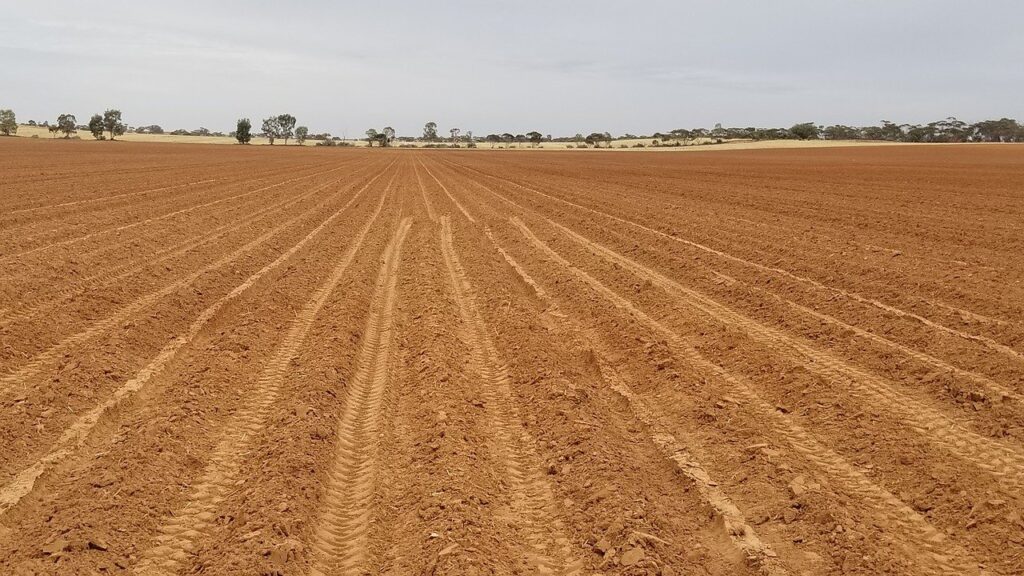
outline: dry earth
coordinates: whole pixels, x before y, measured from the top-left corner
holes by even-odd
[[[7,140],[0,141],[0,568],[3,574],[580,574],[1021,574],[1024,561],[1024,148],[1011,145],[818,149],[670,155],[284,149]]]

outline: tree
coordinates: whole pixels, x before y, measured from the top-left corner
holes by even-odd
[[[277,117],[278,133],[278,137],[283,139],[286,146],[288,140],[293,137],[296,123],[295,117],[289,114],[282,114]]]
[[[431,121],[425,124],[423,132],[423,140],[429,142],[434,142],[438,140],[437,129],[437,124]]]
[[[803,123],[797,124],[790,128],[792,135],[802,140],[814,139],[818,139],[819,135],[819,128],[812,122]]]
[[[460,130],[459,128],[451,128],[450,130],[451,138],[451,142],[453,147],[458,147],[458,145]]]
[[[279,137],[280,132],[279,117],[275,116],[271,116],[271,117],[264,119],[262,123],[262,132],[268,139],[270,145],[273,145],[275,140]]]
[[[385,146],[390,146],[392,141],[394,141],[396,133],[392,127],[388,126],[382,129],[382,131],[380,135],[381,145],[387,147]]]
[[[380,140],[380,135],[376,129],[370,128],[365,133],[367,137],[368,145],[370,147],[372,147],[374,142]]]
[[[70,137],[73,133],[77,132],[77,122],[76,117],[72,114],[60,114],[57,119],[56,126],[57,131],[64,133],[64,138],[66,139]]]
[[[494,148],[497,143],[501,142],[502,138],[496,134],[490,134],[485,137],[485,141],[491,144],[491,148]]]
[[[505,148],[509,148],[511,143],[514,141],[515,137],[513,134],[507,132],[501,135],[502,140],[505,144]]]
[[[543,138],[542,134],[536,131],[531,131],[526,134],[533,147],[536,148],[542,140]]]
[[[104,139],[103,133],[104,129],[103,118],[100,114],[94,114],[89,121],[88,127],[93,137],[98,140]]]
[[[110,133],[110,139],[114,140],[116,136],[124,134],[126,130],[126,126],[122,121],[122,115],[120,111],[116,109],[109,109],[104,112],[102,119],[103,129]]]
[[[476,141],[473,136],[473,131],[467,131],[465,136],[468,148],[476,148],[477,146]]]
[[[251,140],[251,121],[247,118],[242,118],[237,121],[236,125],[235,138],[239,144],[249,144]]]
[[[295,138],[299,145],[302,145],[307,138],[309,129],[304,126],[300,126],[295,129]]]
[[[0,112],[0,132],[5,136],[9,136],[17,133],[18,127],[15,113],[10,109],[2,109]]]

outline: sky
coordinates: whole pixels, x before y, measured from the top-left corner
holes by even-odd
[[[1024,120],[1024,2],[1011,0],[828,0],[608,1],[602,0],[300,1],[0,0],[0,108],[13,108],[20,121],[55,119],[59,113],[75,113],[81,123],[107,108],[120,108],[127,124],[231,131],[238,117],[260,118],[289,112],[312,131],[357,137],[370,127],[394,126],[399,135],[419,135],[426,121],[436,121],[442,134],[454,126],[477,134],[536,131],[556,135],[598,132],[645,134],[677,128],[724,126],[786,127],[799,122],[863,125],[882,121],[923,123],[953,115],[968,121],[1008,116]]]

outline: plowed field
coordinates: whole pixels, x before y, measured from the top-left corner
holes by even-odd
[[[1010,145],[850,148],[673,154],[299,149],[5,140],[0,149],[0,574],[198,574],[335,575],[382,574],[913,574],[1024,574],[1024,148]]]

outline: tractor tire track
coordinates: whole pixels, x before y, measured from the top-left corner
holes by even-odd
[[[669,431],[670,427],[663,424],[666,418],[639,397],[618,374],[608,359],[606,350],[601,349],[599,337],[560,311],[558,304],[495,239],[491,230],[487,227],[485,234],[507,263],[547,306],[552,316],[560,322],[565,330],[579,334],[595,348],[595,356],[602,379],[606,381],[612,389],[626,400],[635,416],[653,432],[651,440],[668,459],[675,463],[677,469],[695,485],[703,498],[723,520],[725,531],[731,542],[744,556],[749,564],[757,567],[764,576],[784,576],[790,573],[778,559],[777,555],[770,545],[763,541],[741,511],[724,492],[696,458],[685,447],[697,442],[694,438],[685,438],[681,442]]]
[[[618,216],[579,204],[538,190],[507,179],[498,177],[467,166],[458,165],[449,162],[450,165],[477,173],[487,178],[501,182],[574,207],[633,227],[638,229],[745,266],[751,267],[761,271],[782,276],[817,289],[833,293],[866,305],[880,309],[901,318],[911,319],[934,330],[981,344],[997,352],[1020,362],[1024,362],[1024,354],[1017,351],[988,337],[969,333],[943,325],[920,315],[844,289],[831,286],[810,278],[796,274],[784,269],[766,265],[748,260],[685,238],[670,234]]]
[[[257,238],[210,264],[186,276],[155,292],[142,296],[86,329],[66,338],[35,356],[25,364],[0,378],[0,392],[3,392],[31,377],[40,373],[48,366],[58,361],[63,353],[71,347],[86,342],[110,329],[134,314],[157,302],[164,297],[194,282],[203,275],[224,266],[283,231],[296,222],[315,212],[315,207],[273,228]]]
[[[511,380],[496,348],[488,335],[486,324],[478,309],[472,287],[454,249],[450,220],[446,216],[441,219],[441,237],[442,253],[448,269],[467,342],[471,351],[470,369],[482,379],[481,393],[489,410],[492,422],[495,447],[506,466],[506,473],[510,486],[513,510],[517,515],[515,520],[523,530],[527,548],[524,552],[528,563],[535,572],[573,575],[581,573],[582,563],[573,553],[550,486],[539,472],[540,466],[532,447],[535,441],[526,429],[518,424],[520,419],[511,388]]]
[[[13,480],[0,488],[0,517],[32,491],[38,478],[81,448],[101,418],[127,399],[141,390],[168,365],[183,348],[190,344],[205,326],[229,303],[245,293],[260,280],[278,268],[317,237],[322,231],[345,212],[382,174],[378,174],[352,196],[346,204],[276,259],[259,270],[218,300],[202,311],[183,333],[178,335],[165,345],[149,363],[112,393],[110,397],[75,420],[44,455],[17,474]]]
[[[186,503],[158,529],[153,545],[142,553],[141,559],[133,569],[136,574],[155,575],[177,573],[190,558],[193,549],[205,530],[212,527],[216,510],[231,488],[248,450],[250,440],[266,420],[276,400],[283,381],[286,377],[289,363],[305,340],[307,334],[318,313],[344,275],[382,211],[393,181],[394,174],[386,187],[376,210],[354,239],[345,254],[334,267],[330,275],[318,288],[292,322],[273,356],[257,379],[256,388],[249,393],[246,404],[223,427],[225,433],[210,456],[201,478],[193,487]]]
[[[899,392],[890,382],[846,363],[831,354],[819,350],[778,330],[744,316],[721,304],[595,242],[544,216],[538,215],[587,250],[648,280],[684,304],[699,311],[714,321],[734,326],[741,329],[767,348],[785,356],[826,378],[844,383],[847,394],[866,404],[884,406],[892,413],[897,415],[919,434],[952,454],[992,475],[1013,494],[1024,490],[1024,454],[1012,447],[987,438],[969,430],[927,403]],[[528,210],[482,184],[477,184],[500,199],[521,210]]]
[[[120,232],[201,209],[269,190],[295,182],[340,170],[343,166],[339,166],[332,169],[293,178],[271,185],[261,187],[250,191],[172,211],[161,215],[143,219],[138,221],[93,232],[73,238],[59,241],[20,252],[0,257],[0,263],[6,262],[39,252],[75,244],[100,235]]]
[[[880,405],[906,422],[911,428],[956,456],[992,474],[1012,492],[1024,491],[1024,454],[1009,446],[987,438],[969,430],[924,401],[899,392],[891,382],[848,364],[833,355],[819,350],[785,333],[744,316],[694,290],[687,288],[651,269],[590,240],[559,224],[548,220],[551,224],[581,246],[609,261],[617,264],[650,281],[684,304],[699,311],[713,320],[740,328],[769,349],[791,359],[811,371],[831,380],[843,383],[847,394],[866,404]]]
[[[377,442],[380,428],[382,398],[389,383],[392,357],[393,317],[402,245],[412,224],[411,216],[401,222],[385,252],[354,374],[348,385],[343,412],[337,426],[334,460],[323,501],[324,505],[312,546],[315,560],[309,574],[316,576],[335,574],[347,576],[363,574],[368,557],[366,541],[372,514],[370,506],[375,488]]]
[[[337,183],[330,182],[295,197],[283,200],[260,209],[239,220],[233,220],[214,229],[192,237],[148,255],[143,263],[129,262],[93,274],[82,279],[77,286],[61,286],[55,294],[33,300],[22,300],[27,305],[21,309],[10,309],[0,312],[0,329],[13,324],[28,321],[73,299],[94,290],[112,285],[149,266],[155,265],[188,253],[203,245],[214,241],[256,221],[265,215],[277,210],[283,210],[305,200]]]
[[[834,451],[823,445],[808,432],[761,398],[746,379],[732,374],[707,359],[691,344],[553,250],[537,236],[519,218],[512,218],[512,223],[535,248],[570,274],[604,297],[625,313],[666,340],[673,354],[701,373],[720,383],[750,409],[756,411],[771,428],[772,432],[808,460],[826,472],[830,479],[868,506],[867,512],[894,528],[887,532],[912,549],[916,549],[917,562],[928,566],[933,573],[954,576],[978,573],[977,562],[958,546],[947,541],[945,536],[914,510],[887,491],[878,486]]]

